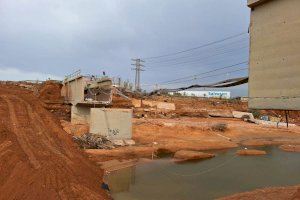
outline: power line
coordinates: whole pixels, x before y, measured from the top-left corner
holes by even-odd
[[[188,58],[197,58],[199,55],[195,55],[195,52],[191,52],[191,54],[189,55],[179,57],[164,59],[166,60],[154,61],[147,61],[147,63],[153,64],[157,64],[162,63],[174,61]],[[213,52],[219,52],[219,51],[216,50],[220,50],[220,52],[223,50],[225,50],[226,51],[227,49],[223,47],[227,47],[227,45],[230,47],[236,47],[232,44],[239,44],[241,42],[245,42],[245,41],[247,42],[247,46],[249,46],[249,44],[248,40],[243,40],[245,39],[241,40],[235,41],[225,45],[218,48],[209,49],[205,49],[205,52],[203,53],[209,53],[210,50],[213,50]],[[235,49],[230,49],[233,50]],[[199,54],[201,55],[203,54]]]
[[[193,75],[187,76],[180,78],[167,81],[165,81],[159,84],[169,83],[172,82],[186,79],[195,77],[206,74],[221,70],[234,67],[239,65],[248,63],[248,61],[245,61],[231,65],[219,68],[205,72]]]
[[[173,84],[184,83],[196,80],[201,80],[207,78],[219,76],[225,75],[231,73],[242,71],[246,70],[249,68],[247,67],[240,69],[231,71],[218,74],[206,76],[204,77],[200,77],[198,78],[196,77],[192,79],[182,81],[172,82],[173,83],[159,84],[162,85],[169,85]]]
[[[222,55],[226,54],[230,54],[229,55],[233,53],[238,50],[246,49],[249,47],[247,46],[243,46],[243,47],[229,51],[222,52],[218,54],[211,55],[204,57],[192,60],[183,61],[179,62],[171,63],[168,65],[161,65],[163,66],[157,65],[158,66],[154,65],[155,66],[151,65],[151,68],[158,68],[175,66],[184,64],[193,63],[204,63],[202,62],[210,59],[208,58],[213,58],[213,57]],[[245,53],[243,52],[241,51],[241,53]]]
[[[188,49],[172,53],[162,55],[158,56],[148,57],[142,59],[146,60],[155,59],[165,57],[176,55],[187,52],[202,48],[216,44],[232,39],[240,36],[246,34],[248,34],[248,32],[243,32],[241,33],[224,38],[223,39],[212,42],[202,45]]]

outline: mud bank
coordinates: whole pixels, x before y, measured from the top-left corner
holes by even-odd
[[[296,200],[300,199],[300,185],[296,186],[286,187],[278,187],[270,188],[258,189],[251,192],[248,192],[236,194],[231,196],[218,199],[219,200],[250,200],[255,199],[274,200],[284,200],[282,199],[291,200]]]

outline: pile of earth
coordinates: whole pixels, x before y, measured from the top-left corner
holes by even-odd
[[[0,85],[0,113],[1,117],[0,124],[0,200],[20,199],[24,200],[53,199],[81,199],[88,200],[111,199],[107,193],[101,187],[103,171],[93,162],[89,160],[83,152],[73,143],[72,139],[61,127],[57,118],[51,113],[45,109],[42,102],[31,92],[17,85]]]
[[[48,101],[61,101],[63,99],[61,95],[61,91],[62,85],[59,83],[52,81],[45,81],[47,82],[43,83],[39,91],[39,97],[41,100]]]

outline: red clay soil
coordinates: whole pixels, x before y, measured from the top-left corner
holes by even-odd
[[[218,199],[221,200],[300,200],[300,186],[292,186],[290,187],[278,187],[272,188],[258,189],[251,192],[247,192],[233,195],[228,197]]]
[[[132,101],[124,98],[125,97],[121,97],[117,95],[113,95],[112,102],[112,106],[110,107],[115,108],[132,108],[133,106]]]
[[[108,195],[101,188],[102,173],[93,162],[86,158],[85,154],[74,144],[70,136],[62,130],[57,119],[43,107],[39,100],[29,91],[24,90],[14,86],[0,86],[0,115],[1,115],[0,128],[0,199],[6,200],[11,199],[26,199],[30,200],[41,199],[109,199]]]
[[[256,156],[265,155],[267,154],[266,151],[259,150],[249,149],[242,149],[244,150],[239,150],[235,153],[238,155],[243,156]]]
[[[238,100],[213,99],[203,99],[195,97],[181,97],[159,96],[154,96],[150,98],[154,100],[169,102],[175,103],[176,109],[176,113],[182,116],[199,117],[205,117],[205,111],[221,110],[232,111],[243,111],[247,112],[249,111],[247,102],[242,102]],[[267,115],[277,117],[281,115],[283,123],[285,120],[285,115],[284,111],[272,110],[261,110],[256,112],[260,115]],[[294,123],[300,125],[300,111],[289,111],[289,122]]]
[[[284,144],[286,145],[281,145],[279,148],[284,151],[291,152],[299,152],[300,154],[300,145],[296,145]]]
[[[205,99],[194,97],[174,97],[158,96],[156,97],[151,97],[155,100],[173,103],[175,103],[176,109],[176,111],[191,111],[199,109],[216,110],[221,110],[223,109],[233,111],[233,110],[242,111],[247,111],[248,109],[247,103],[236,100],[213,99]]]
[[[61,101],[63,100],[61,94],[61,89],[62,85],[58,83],[51,81],[46,81],[41,87],[39,91],[39,98],[45,101]]]

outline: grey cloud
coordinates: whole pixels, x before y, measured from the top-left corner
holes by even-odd
[[[103,69],[113,76],[120,76],[125,79],[129,78],[133,81],[133,75],[130,64],[133,57],[144,57],[163,54],[188,48],[219,39],[247,30],[249,23],[249,11],[244,0],[129,0],[4,0],[0,0],[0,64],[26,71],[33,71],[45,74],[51,74],[61,77],[80,67],[86,73],[100,73]],[[143,83],[153,83],[201,72],[206,71],[211,67],[195,65],[190,65],[185,69],[181,67],[169,68],[152,68],[146,62],[146,70],[143,74],[142,79]],[[231,62],[240,59],[238,54]],[[224,61],[223,66],[230,62]]]

